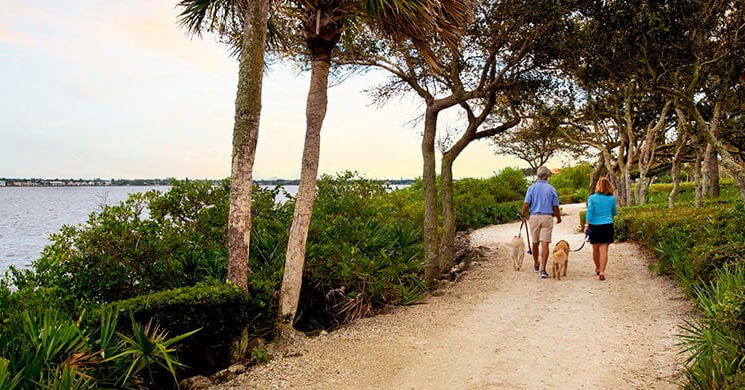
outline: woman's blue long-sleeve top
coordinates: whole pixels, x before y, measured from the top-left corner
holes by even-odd
[[[586,219],[587,223],[594,225],[613,224],[613,218],[617,213],[615,196],[597,193],[596,194],[590,195],[587,202],[587,208]]]

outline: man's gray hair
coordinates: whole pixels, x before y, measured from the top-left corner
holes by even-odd
[[[544,166],[542,166],[537,169],[536,174],[539,179],[545,179],[549,177],[550,172],[548,168]]]

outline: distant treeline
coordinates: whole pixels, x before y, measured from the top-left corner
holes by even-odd
[[[145,186],[168,185],[174,180],[173,178],[157,179],[102,179],[98,178],[92,179],[72,178],[64,179],[57,178],[53,179],[29,178],[0,178],[0,186],[13,186],[44,187],[67,186]]]
[[[161,186],[170,185],[176,178],[142,179],[102,179],[98,178],[92,179],[61,179],[57,178],[53,179],[29,178],[0,178],[0,186],[37,186],[41,187],[64,186]],[[298,185],[299,179],[269,179],[267,180],[255,180],[257,184],[265,186],[288,185]],[[416,181],[413,179],[380,179],[373,181],[394,185],[410,185]],[[214,184],[219,184],[222,180],[216,179],[207,179]]]

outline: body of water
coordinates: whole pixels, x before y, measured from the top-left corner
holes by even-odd
[[[4,272],[9,266],[26,267],[38,258],[41,251],[48,242],[49,235],[58,231],[61,226],[78,224],[84,222],[92,211],[98,210],[104,204],[115,204],[125,200],[130,193],[148,191],[153,189],[162,191],[168,189],[168,186],[150,187],[129,186],[117,187],[0,187],[0,272]]]

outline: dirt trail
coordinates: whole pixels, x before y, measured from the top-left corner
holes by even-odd
[[[465,279],[447,290],[443,296],[428,298],[424,304],[399,309],[390,314],[365,319],[330,334],[307,340],[302,346],[305,351],[303,356],[277,359],[249,371],[219,388],[254,388],[423,389],[536,389],[673,388],[682,363],[675,335],[686,314],[690,312],[690,305],[671,281],[652,275],[647,269],[645,253],[631,243],[612,244],[606,282],[595,278],[590,245],[569,257],[568,276],[560,281],[539,278],[532,270],[532,260],[526,255],[524,271],[514,272],[506,250],[500,247],[518,230],[519,223],[484,227],[471,234],[472,244],[492,247],[490,259],[471,269]],[[554,242],[565,238],[572,246],[581,244],[582,235],[575,232],[583,205],[566,205],[564,222],[554,227]]]

